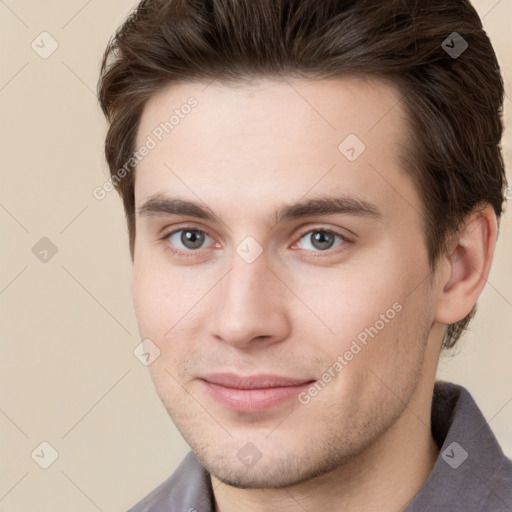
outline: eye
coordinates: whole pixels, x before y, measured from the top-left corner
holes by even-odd
[[[213,239],[205,233],[201,231],[192,229],[181,229],[169,234],[166,238],[179,250],[184,252],[197,250],[202,248],[203,244],[207,241],[213,242]]]
[[[341,235],[327,230],[314,230],[306,233],[299,239],[299,244],[302,249],[317,251],[325,251],[341,245],[348,241]]]

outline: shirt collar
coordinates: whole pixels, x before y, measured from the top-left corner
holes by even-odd
[[[427,481],[404,512],[426,512],[431,510],[453,512],[509,511],[512,497],[512,463],[506,458],[482,413],[468,391],[461,386],[441,381],[435,383],[432,406],[431,423],[433,436],[440,449],[440,455]]]

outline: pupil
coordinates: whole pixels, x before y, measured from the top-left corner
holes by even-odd
[[[312,244],[315,248],[320,249],[329,249],[333,244],[334,238],[331,234],[323,232],[317,232],[312,235]]]
[[[193,249],[200,247],[204,241],[204,234],[193,231],[183,231],[181,235],[181,241],[186,248]]]

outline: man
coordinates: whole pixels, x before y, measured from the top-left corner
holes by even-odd
[[[105,54],[99,89],[101,105],[110,123],[105,147],[113,183],[121,194],[127,217],[134,269],[133,296],[144,348],[153,360],[149,368],[160,399],[192,450],[175,473],[130,511],[378,511],[512,511],[512,467],[466,389],[435,380],[440,351],[452,347],[467,326],[490,271],[506,184],[500,148],[503,86],[493,49],[473,8],[464,0],[423,2],[315,0],[152,0],[142,2],[113,38]]]

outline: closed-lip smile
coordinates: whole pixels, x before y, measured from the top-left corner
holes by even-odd
[[[241,376],[231,373],[216,373],[203,376],[199,380],[203,382],[206,392],[220,404],[229,409],[241,412],[260,412],[283,403],[297,396],[303,389],[311,384],[316,379],[295,378],[269,374],[261,374],[246,376]]]

